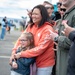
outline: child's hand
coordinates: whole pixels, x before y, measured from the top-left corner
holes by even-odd
[[[13,68],[17,69],[18,67],[17,63],[16,62],[12,62],[12,68]]]
[[[14,55],[16,57],[14,58],[18,58],[16,59],[20,58],[21,54],[20,52]]]

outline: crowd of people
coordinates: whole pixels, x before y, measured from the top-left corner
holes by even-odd
[[[24,31],[26,27],[26,19],[23,18],[19,20],[19,19],[15,19],[15,18],[12,19],[12,18],[10,18],[6,16],[2,18],[1,17],[0,30],[2,31],[0,32],[0,40],[5,40],[6,39],[5,36],[7,32],[10,34],[11,31],[12,29],[14,30],[17,30],[17,29],[21,31]],[[14,28],[14,29],[13,29]]]
[[[5,40],[5,38],[6,32],[10,33],[11,27],[13,25],[13,21],[12,20],[8,20],[6,16],[3,18],[2,19],[1,24],[0,28],[1,28],[0,36],[0,40]]]
[[[11,71],[11,75],[30,75],[30,65],[32,65],[32,68],[34,63],[36,64],[36,68],[35,75],[74,75],[75,73],[75,60],[74,56],[75,50],[74,52],[75,44],[75,28],[74,30],[75,24],[75,0],[62,0],[62,2],[58,2],[57,5],[58,10],[56,11],[54,11],[54,5],[46,1],[45,0],[43,4],[36,5],[29,13],[28,11],[29,18],[30,16],[30,21],[28,22],[28,26],[18,39],[12,51],[11,56],[9,62],[12,68]],[[29,34],[32,34],[33,38],[27,36],[32,36]],[[30,46],[34,44],[34,47],[30,47]],[[27,61],[28,59],[28,63]],[[33,73],[32,75],[34,75]],[[33,61],[30,61],[31,60]]]

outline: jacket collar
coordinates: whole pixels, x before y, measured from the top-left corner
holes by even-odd
[[[64,14],[68,14],[75,9],[75,5],[70,9]]]

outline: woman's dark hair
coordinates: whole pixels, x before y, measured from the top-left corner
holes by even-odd
[[[47,23],[47,21],[49,17],[48,13],[46,9],[43,5],[39,5],[35,6],[32,10],[32,13],[35,8],[36,8],[40,10],[40,13],[42,17],[42,19],[38,25],[38,27],[42,26],[46,21]],[[32,22],[31,26],[31,28],[34,24],[32,20],[32,17],[31,19],[31,24]]]

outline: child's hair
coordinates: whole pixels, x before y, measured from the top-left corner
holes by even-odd
[[[28,41],[29,39],[30,42],[30,46],[29,44],[30,48],[33,48],[34,46],[34,38],[32,33],[30,32],[24,32],[23,35],[25,35]]]

